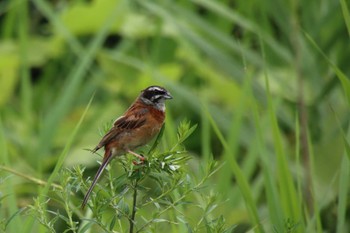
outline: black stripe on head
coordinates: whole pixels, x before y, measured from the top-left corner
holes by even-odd
[[[151,86],[142,91],[142,92],[141,96],[146,99],[150,100],[152,102],[157,102],[165,96],[169,95],[169,92],[165,89],[159,86]]]

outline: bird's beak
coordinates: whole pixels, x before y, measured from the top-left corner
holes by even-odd
[[[164,98],[167,99],[173,99],[173,98],[169,92],[167,92],[165,96],[164,94]]]

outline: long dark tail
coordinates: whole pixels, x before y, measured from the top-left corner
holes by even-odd
[[[83,202],[81,206],[81,207],[83,210],[88,201],[92,191],[94,187],[98,181],[104,170],[109,163],[113,158],[113,157],[111,152],[107,157],[108,158],[104,159],[97,172],[90,187],[89,188],[84,198]]]

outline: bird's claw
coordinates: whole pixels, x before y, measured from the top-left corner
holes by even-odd
[[[146,159],[141,153],[141,156],[139,157],[140,161],[135,161],[134,159],[133,164],[136,165],[141,165],[145,163]]]

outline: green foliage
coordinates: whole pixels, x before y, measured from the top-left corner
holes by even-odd
[[[55,225],[60,220],[66,225],[65,232],[83,232],[90,231],[117,232],[132,228],[131,232],[149,231],[156,232],[163,228],[162,225],[172,225],[172,230],[181,229],[181,224],[185,224],[187,228],[193,232],[197,232],[205,229],[209,232],[230,232],[223,216],[214,217],[212,213],[219,206],[217,195],[203,195],[203,191],[208,190],[206,186],[207,180],[219,170],[215,161],[210,161],[201,175],[201,179],[197,180],[189,174],[186,168],[187,161],[191,158],[185,150],[174,150],[161,153],[154,150],[153,154],[146,154],[147,161],[141,162],[134,161],[135,157],[122,157],[117,159],[123,169],[123,173],[116,177],[112,175],[111,166],[109,167],[107,176],[108,180],[107,185],[100,185],[96,188],[89,204],[89,210],[85,214],[92,212],[92,217],[82,216],[81,210],[78,209],[80,204],[74,196],[81,191],[85,193],[90,184],[85,183],[82,174],[83,172],[79,166],[72,169],[63,169],[60,173],[60,189],[54,189],[52,195],[56,198],[46,200],[42,202],[37,198],[27,213],[34,216],[48,231],[55,232]],[[190,127],[189,122],[182,122],[179,127],[178,134],[178,140],[172,148],[180,147],[182,142],[193,132],[195,126]],[[61,207],[65,212],[47,210],[45,206],[50,201],[53,206]],[[195,218],[191,215],[191,208],[198,208],[201,214]],[[162,137],[158,137],[154,144],[158,144]],[[155,210],[150,212],[150,206],[155,206]],[[80,221],[75,220],[80,215]],[[130,226],[126,226],[129,221]]]

